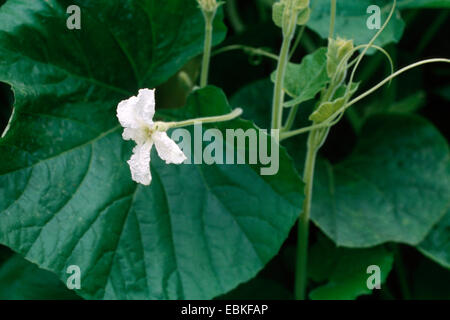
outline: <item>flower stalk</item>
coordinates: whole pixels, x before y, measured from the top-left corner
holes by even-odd
[[[305,25],[309,19],[310,12],[309,5],[309,0],[282,0],[274,4],[273,9],[273,19],[276,25],[282,29],[283,39],[278,61],[276,72],[276,77],[274,89],[272,109],[272,129],[282,130],[283,107],[285,95],[284,90],[284,81],[286,70],[290,57],[290,51],[291,43],[295,34],[297,25]]]
[[[200,86],[201,88],[205,87],[208,83],[209,68],[210,64],[211,54],[211,50],[213,38],[213,22],[217,12],[217,10],[223,2],[218,2],[215,0],[197,0],[202,11],[204,17],[205,25],[204,48],[202,63],[200,82]]]
[[[243,112],[244,111],[240,108],[236,108],[231,112],[227,114],[218,116],[205,117],[192,119],[176,122],[167,122],[165,123],[169,129],[184,127],[197,124],[225,122],[226,121],[232,120],[240,116]]]

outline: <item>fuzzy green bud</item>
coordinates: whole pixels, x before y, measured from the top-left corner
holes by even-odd
[[[283,29],[283,34],[288,34],[292,33],[296,25],[303,25],[307,23],[310,17],[309,0],[281,0],[273,4],[273,20],[275,24],[279,27]]]
[[[212,0],[197,0],[198,3],[203,12],[208,13],[215,13],[217,10],[223,3],[222,1]]]
[[[336,74],[336,82],[338,83],[342,81],[346,74],[348,61],[350,57],[349,53],[353,51],[354,47],[353,40],[346,40],[339,37],[336,39],[329,39],[328,49],[327,56],[327,73],[330,78],[333,78]],[[342,63],[342,68],[338,71],[338,66]]]

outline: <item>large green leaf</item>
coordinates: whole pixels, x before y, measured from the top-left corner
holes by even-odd
[[[42,270],[33,264],[16,254],[12,255],[5,260],[1,258],[1,254],[4,249],[0,247],[0,300],[25,300],[36,299],[38,300],[49,299],[53,300],[58,299],[80,299],[77,295],[65,287],[63,283],[58,279],[56,275],[48,271]]]
[[[310,298],[317,300],[330,300],[339,299],[343,300],[354,299],[361,295],[373,293],[367,286],[367,280],[372,273],[367,273],[368,266],[377,265],[380,269],[380,277],[381,283],[384,283],[393,266],[393,253],[381,246],[367,249],[354,249],[338,248],[329,240],[322,236],[311,248],[308,269],[309,277],[316,282],[326,282],[310,292]]]
[[[151,163],[154,179],[150,187],[137,186],[132,181],[125,161],[130,155],[130,143],[124,143],[120,135],[120,128],[114,127],[79,145],[70,146],[70,135],[85,136],[88,132],[67,131],[64,137],[69,145],[64,151],[43,147],[48,155],[37,159],[38,152],[15,146],[20,142],[31,141],[33,137],[18,131],[20,124],[32,125],[40,141],[51,141],[52,135],[61,132],[62,124],[73,121],[53,118],[53,127],[40,126],[42,120],[26,119],[13,123],[9,134],[1,143],[2,157],[0,174],[2,198],[0,213],[0,242],[6,244],[40,266],[58,273],[65,280],[67,265],[79,265],[83,273],[81,295],[87,298],[210,298],[230,290],[238,284],[251,278],[275,255],[288,234],[300,210],[302,195],[301,183],[290,159],[283,151],[280,155],[280,170],[276,176],[260,176],[258,165],[165,165],[153,151]],[[193,93],[186,109],[171,112],[172,117],[190,117],[224,113],[230,111],[225,98],[220,90],[211,87]],[[237,120],[217,126],[225,133],[225,128],[254,128],[249,122]],[[16,167],[21,155],[29,162],[25,167]],[[104,112],[104,118],[114,118],[113,112]],[[26,106],[17,109],[18,115],[26,111]]]
[[[138,186],[131,181],[127,160],[131,154],[132,143],[123,141],[114,109],[119,101],[135,93],[139,87],[154,87],[176,72],[189,59],[203,50],[203,18],[194,1],[175,0],[161,1],[69,1],[82,8],[82,30],[69,32],[65,27],[67,1],[31,1],[9,0],[0,10],[0,79],[11,84],[15,94],[15,109],[10,128],[0,142],[0,241],[42,268],[55,272],[65,282],[67,265],[79,265],[82,272],[82,287],[79,294],[87,298],[151,298],[155,299],[180,298],[210,298],[223,293],[254,276],[277,251],[285,239],[299,212],[302,198],[302,184],[284,150],[280,156],[280,172],[274,176],[259,176],[259,166],[235,165],[165,165],[153,152],[152,157],[153,182],[150,187]],[[177,119],[229,112],[229,107],[222,92],[214,87],[194,93],[188,107],[171,115]],[[221,129],[234,127],[255,128],[248,122],[236,120],[222,125]],[[217,26],[216,43],[224,34],[219,21]]]
[[[90,89],[84,91],[82,96],[89,98],[101,89],[119,93],[129,93],[146,86],[155,86],[163,82],[184,65],[186,61],[202,51],[204,27],[202,15],[194,1],[169,0],[165,1],[151,0],[99,0],[53,0],[45,1],[9,0],[0,10],[0,52],[1,56],[0,67],[2,80],[38,86],[35,90],[57,88],[61,91],[60,95],[70,92],[72,97],[78,87]],[[66,26],[66,9],[71,5],[78,5],[81,9],[81,30],[69,30]],[[215,44],[223,39],[225,34],[225,27],[218,18],[215,25]]]
[[[354,151],[347,159],[336,165],[332,165],[325,160],[319,161],[313,194],[312,219],[338,245],[350,247],[368,247],[390,241],[400,242],[415,245],[421,242],[435,224],[445,213],[450,203],[450,158],[447,142],[431,124],[421,118],[414,116],[389,114],[374,116],[366,124],[362,130],[360,140]]]
[[[367,8],[372,5],[378,5],[381,10],[381,25],[386,21],[394,1],[388,0],[359,0],[357,1],[337,1],[337,8],[335,24],[335,36],[339,36],[348,39],[353,39],[356,45],[368,43],[378,30],[372,30],[368,29],[366,23],[371,14],[367,14]],[[311,7],[312,11],[310,20],[307,25],[310,28],[315,31],[323,38],[327,39],[329,34],[330,14],[330,0],[316,0],[311,2]],[[378,38],[375,43],[382,46],[391,42],[397,42],[401,39],[404,28],[404,23],[400,16],[398,10],[393,16],[387,27]]]
[[[325,87],[329,80],[327,73],[326,66],[327,57],[326,56],[327,48],[321,48],[311,54],[305,56],[300,64],[289,63],[286,70],[284,89],[293,99],[284,104],[287,106],[293,106],[313,98]],[[271,80],[275,82],[276,73],[272,73]]]
[[[432,230],[427,236],[425,240],[419,244],[418,249],[424,254],[438,263],[447,268],[450,269],[450,211],[447,211],[446,215],[438,222]]]

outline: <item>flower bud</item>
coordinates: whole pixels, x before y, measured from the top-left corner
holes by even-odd
[[[308,22],[310,15],[309,0],[281,0],[273,4],[273,21],[278,27],[282,28],[284,33],[289,34],[291,30],[296,25],[292,25],[291,20],[296,18],[296,24],[300,25],[304,25]]]
[[[218,3],[217,0],[197,0],[198,3],[202,11],[209,13],[216,12],[219,6],[223,4],[223,2],[219,1]]]
[[[349,53],[353,51],[354,47],[353,40],[346,40],[339,37],[336,39],[329,39],[328,49],[327,56],[327,73],[330,78],[334,77],[337,72],[340,74],[336,76],[338,80],[335,82],[340,82],[341,78],[345,77],[347,69],[347,64],[350,57]],[[339,70],[337,70],[338,66],[342,63],[342,68]],[[347,61],[342,61],[345,59]]]

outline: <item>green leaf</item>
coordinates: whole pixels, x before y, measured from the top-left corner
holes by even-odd
[[[283,24],[283,17],[285,8],[285,4],[281,2],[277,2],[273,4],[272,13],[272,19],[276,26],[282,28]]]
[[[326,66],[327,57],[326,56],[327,48],[321,48],[314,52],[304,57],[300,64],[289,63],[286,71],[284,89],[293,99],[285,103],[285,106],[293,106],[311,99],[325,87],[329,80],[327,73]],[[276,73],[272,73],[271,80],[275,82]]]
[[[346,99],[345,97],[341,97],[331,102],[325,102],[319,105],[319,106],[311,115],[309,119],[315,123],[319,123],[323,122],[329,118],[336,112],[341,109],[344,104]]]
[[[329,240],[322,236],[311,248],[308,269],[310,278],[317,282],[326,282],[310,292],[310,298],[316,300],[346,300],[355,299],[361,295],[373,293],[367,286],[367,280],[372,273],[367,273],[367,268],[372,265],[379,266],[381,273],[381,283],[385,282],[388,275],[392,268],[394,258],[392,253],[381,246],[368,249],[352,249],[338,248]]]
[[[68,1],[11,0],[0,8],[0,78],[12,85],[15,95],[15,110],[11,126],[0,144],[0,241],[42,268],[52,271],[65,280],[67,265],[78,265],[82,271],[81,297],[100,299],[207,299],[224,293],[253,277],[278,250],[296,219],[302,203],[302,184],[289,157],[281,149],[279,173],[274,176],[260,176],[258,165],[165,165],[153,151],[151,167],[153,179],[151,187],[138,186],[132,181],[126,160],[130,159],[133,143],[123,141],[116,115],[117,102],[134,94],[141,87],[155,87],[177,71],[185,62],[202,51],[204,27],[202,15],[194,1],[175,0],[123,1],[70,1],[82,8],[82,30],[67,31],[65,10]],[[194,92],[189,101],[189,107],[172,113],[173,119],[225,113],[230,110],[224,94],[214,87]],[[221,124],[218,128],[256,128],[249,122],[238,120]],[[216,44],[224,34],[221,22],[217,20]]]
[[[318,106],[318,108],[310,115],[309,119],[316,123],[320,123],[330,118],[332,115],[343,107],[346,100],[349,101],[351,96],[357,91],[359,87],[359,83],[352,83],[351,88],[347,93],[347,87],[349,86],[343,85],[338,88],[334,94],[334,97],[338,97],[334,101],[328,102],[324,102]]]
[[[398,6],[400,9],[421,8],[450,8],[450,0],[399,0],[398,2]]]
[[[74,292],[67,289],[59,279],[51,272],[40,269],[35,265],[23,259],[20,255],[15,254],[4,261],[0,261],[0,300],[44,300],[49,299],[53,300],[60,299],[80,299]]]
[[[27,155],[34,156],[36,151],[16,148],[16,142],[29,141],[36,135],[42,141],[52,141],[50,134],[60,133],[65,120],[53,119],[53,127],[46,126],[30,137],[12,127],[10,138],[1,141],[0,183],[8,187],[3,189],[0,206],[0,241],[23,254],[26,258],[44,268],[54,271],[63,279],[68,265],[79,265],[82,272],[82,288],[78,293],[86,298],[126,299],[175,299],[188,298],[207,299],[229,291],[238,284],[251,278],[276,254],[296,219],[302,203],[302,184],[289,158],[282,149],[280,156],[280,171],[275,176],[260,176],[258,165],[165,165],[153,151],[151,164],[153,179],[150,187],[138,186],[132,182],[126,161],[130,156],[131,143],[125,143],[120,136],[121,128],[114,127],[83,144],[60,151],[45,146],[48,156],[40,158],[24,167],[10,169],[12,163]],[[219,89],[209,87],[195,92],[190,98],[186,108],[170,112],[174,119],[227,113],[230,109],[224,95]],[[215,126],[221,130],[237,128],[255,128],[249,121],[236,120]],[[37,122],[32,119],[21,121],[36,128],[46,118],[38,118]],[[69,135],[88,135],[78,131],[67,131],[64,139],[70,144]],[[103,114],[105,119],[115,117],[111,112]],[[25,106],[18,108],[19,114],[27,110]]]
[[[367,44],[377,32],[378,30],[371,30],[366,27],[367,19],[372,15],[367,13],[367,8],[372,5],[378,5],[381,9],[381,26],[386,20],[392,7],[393,1],[389,0],[360,0],[356,1],[337,1],[337,8],[335,24],[335,31],[334,35],[342,38],[354,40],[355,45]],[[322,38],[327,39],[329,35],[330,13],[330,0],[316,0],[311,3],[312,14],[307,26],[319,34]],[[402,37],[405,25],[398,10],[393,16],[388,25],[375,42],[376,45],[383,46],[392,42],[398,42]]]
[[[449,153],[446,141],[433,125],[416,116],[392,114],[372,116],[364,128],[359,143],[354,153],[343,162],[333,165],[319,156],[316,172],[313,199],[312,220],[331,238],[341,246],[358,247],[367,247],[391,241],[401,242],[418,245],[442,216],[449,202],[450,175],[449,170]],[[267,80],[261,80],[241,89],[232,99],[233,107],[244,107],[244,115],[255,120],[262,126],[269,126],[270,99]],[[303,139],[307,136],[303,135],[284,141],[290,155],[295,159],[299,173],[303,170],[306,143]],[[310,111],[300,107],[297,127],[306,126]],[[355,90],[358,84],[353,84]]]
[[[40,86],[47,85],[59,88],[62,94],[74,89],[68,85],[87,88],[83,96],[88,98],[96,92],[95,88],[99,87],[113,92],[129,94],[139,88],[159,85],[181,68],[189,59],[202,52],[204,28],[203,17],[195,1],[168,0],[163,2],[156,0],[143,1],[139,0],[112,1],[108,0],[95,1],[91,0],[55,0],[43,1],[9,0],[0,10],[0,53],[2,57],[0,62],[1,80]],[[81,9],[81,30],[67,30],[66,20],[69,16],[65,10],[71,5],[78,5]],[[219,17],[215,24],[215,44],[223,40],[226,30]]]
[[[374,116],[367,122],[362,131],[360,140],[352,154],[345,160],[335,165],[323,160],[318,162],[316,174],[312,208],[312,219],[338,246],[355,247],[367,247],[391,241],[416,245],[420,243],[446,211],[450,202],[450,158],[447,142],[433,126],[423,119],[415,116],[389,114]]]
[[[450,209],[443,218],[438,222],[427,236],[424,241],[419,244],[418,249],[425,255],[436,262],[449,269],[450,269]]]

